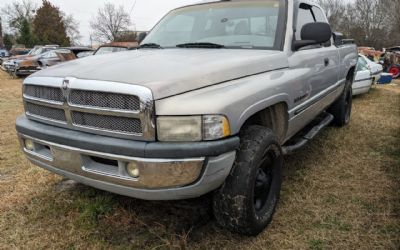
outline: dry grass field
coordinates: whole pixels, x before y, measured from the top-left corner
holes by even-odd
[[[193,249],[400,249],[400,81],[393,85],[375,87],[370,94],[355,98],[352,122],[348,127],[341,129],[329,127],[305,148],[294,155],[285,159],[284,182],[280,204],[271,226],[258,237],[248,238],[229,233],[219,228],[209,212],[208,197],[188,201],[170,202],[148,202],[115,195],[71,182],[32,165],[25,159],[18,146],[14,124],[16,117],[22,113],[21,94],[21,79],[11,79],[1,70],[0,78],[0,249],[180,249],[184,248]]]

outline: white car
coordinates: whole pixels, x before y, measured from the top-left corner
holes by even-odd
[[[363,55],[360,55],[361,58],[358,60],[362,60],[366,62],[363,63],[366,63],[370,69],[373,80],[373,84],[377,83],[380,78],[383,71],[383,66],[371,60],[367,57]]]
[[[369,66],[367,62],[363,57],[359,56],[357,67],[357,71],[355,80],[352,87],[353,91],[353,96],[368,93],[372,86],[373,82],[373,77]]]

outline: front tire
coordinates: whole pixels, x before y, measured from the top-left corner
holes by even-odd
[[[332,114],[334,117],[333,124],[339,127],[343,127],[350,123],[352,108],[353,93],[352,90],[352,84],[350,80],[349,79],[346,83],[345,89],[344,91],[338,100],[329,108],[328,112]]]
[[[223,227],[233,232],[251,236],[259,235],[268,225],[271,221],[279,200],[282,181],[282,174],[283,156],[280,144],[276,136],[270,129],[260,126],[250,126],[243,131],[241,135],[241,143],[239,151],[231,173],[226,180],[223,186],[214,194],[213,207],[215,216],[219,224]]]

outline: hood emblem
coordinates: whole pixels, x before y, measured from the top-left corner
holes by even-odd
[[[69,89],[69,82],[70,84],[69,80],[65,79],[64,81],[63,79],[62,88],[65,92],[66,91]]]

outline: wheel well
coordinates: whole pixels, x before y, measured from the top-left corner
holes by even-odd
[[[282,102],[283,103],[278,103],[262,110],[252,116],[244,123],[243,128],[252,125],[258,125],[266,127],[274,131],[278,138],[281,143],[285,140],[288,127],[288,109],[286,103]]]
[[[349,70],[349,71],[346,77],[346,80],[354,80],[355,74],[355,69],[357,68],[353,67]]]

